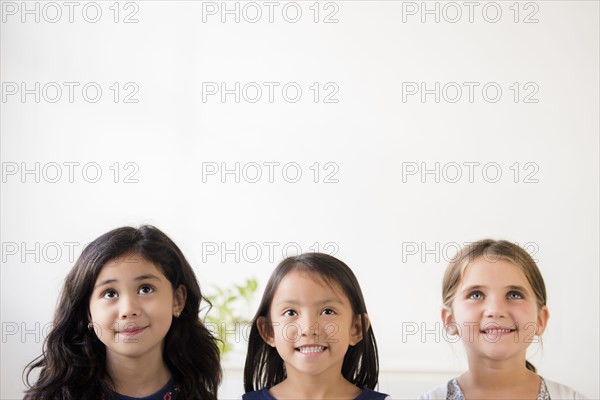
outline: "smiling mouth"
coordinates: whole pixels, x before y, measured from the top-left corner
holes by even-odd
[[[483,333],[487,335],[493,334],[494,335],[508,334],[513,332],[517,330],[516,329],[506,328],[489,328],[481,331],[481,333]]]
[[[325,346],[313,345],[311,346],[302,346],[298,348],[296,348],[296,351],[298,351],[303,354],[314,354],[323,352],[326,348]]]
[[[118,334],[126,336],[133,336],[138,334],[142,332],[147,328],[145,327],[141,327],[139,328],[129,329],[117,332]]]

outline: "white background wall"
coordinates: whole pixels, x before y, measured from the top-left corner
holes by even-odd
[[[593,398],[599,398],[599,189],[599,20],[599,4],[594,1],[478,2],[472,6],[463,3],[367,1],[246,3],[137,1],[133,2],[78,2],[71,11],[64,3],[2,2],[1,51],[2,264],[1,269],[1,399],[22,398],[21,371],[40,351],[63,279],[84,244],[116,226],[153,223],[172,237],[188,257],[207,293],[215,285],[228,286],[254,276],[263,284],[285,251],[322,249],[348,262],[360,279],[380,347],[382,374],[380,389],[397,398],[410,398],[466,369],[461,347],[446,342],[439,327],[440,287],[443,270],[457,245],[485,237],[504,238],[526,246],[538,261],[548,288],[551,320],[541,348],[532,346],[532,360],[543,376],[571,386]],[[222,398],[234,398],[243,392],[239,372],[244,350],[228,359]],[[234,169],[238,162],[240,174],[205,175],[213,165]],[[240,83],[239,103],[233,94],[209,94],[223,82],[228,90]],[[421,97],[421,87],[434,90],[438,81],[440,90]],[[263,168],[256,184],[256,163]],[[263,96],[253,103],[259,86]],[[271,179],[267,165],[275,165]],[[298,167],[302,175],[294,184]]]

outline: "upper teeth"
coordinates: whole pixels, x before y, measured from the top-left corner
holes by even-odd
[[[309,353],[320,352],[324,350],[324,346],[307,346],[303,347],[300,347],[299,350],[302,353]]]
[[[499,333],[497,332],[504,333],[509,333],[512,331],[509,329],[488,329],[484,331],[486,332],[484,333],[492,333],[494,332]]]

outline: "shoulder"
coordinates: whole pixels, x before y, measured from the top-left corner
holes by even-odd
[[[356,396],[355,400],[383,400],[389,398],[389,395],[385,394],[386,393],[381,393],[368,388],[364,388],[357,398]]]
[[[270,395],[267,388],[263,388],[263,389],[251,392],[248,392],[242,395],[242,400],[276,400],[275,398]]]
[[[454,380],[454,379],[446,383],[428,391],[419,396],[418,400],[446,400],[448,396],[448,387]]]
[[[573,400],[587,399],[582,394],[567,386],[549,380],[542,377],[545,383],[551,399],[575,399]]]

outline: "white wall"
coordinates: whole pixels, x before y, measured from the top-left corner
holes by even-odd
[[[332,252],[351,266],[361,281],[380,348],[382,372],[381,387],[397,398],[410,398],[466,368],[461,348],[445,342],[438,327],[441,274],[456,245],[486,237],[505,238],[525,245],[538,261],[548,287],[551,318],[542,349],[532,347],[532,359],[543,376],[571,386],[593,398],[599,398],[599,227],[598,2],[520,2],[479,2],[471,11],[465,3],[340,1],[320,4],[317,24],[313,2],[276,3],[271,24],[267,4],[227,2],[241,12],[239,24],[231,14],[221,23],[222,3],[139,1],[119,4],[118,24],[112,2],[78,3],[71,24],[67,5],[27,2],[27,7],[41,15],[23,14],[22,2],[3,2],[1,34],[2,111],[1,126],[2,187],[1,346],[1,399],[21,398],[21,369],[39,353],[63,279],[83,245],[116,226],[155,223],[178,243],[195,268],[203,288],[242,282],[253,275],[263,284],[289,244]],[[223,397],[242,392],[238,361],[230,361]],[[212,82],[241,87],[240,102],[206,93]],[[212,165],[240,166],[242,177],[202,174]],[[428,90],[440,83],[440,99],[409,94],[423,82]],[[433,169],[438,162],[440,174],[409,175],[410,168]],[[21,99],[21,83],[32,90],[39,81],[39,103],[31,93]],[[280,162],[270,182],[266,163]],[[253,162],[263,166],[261,180],[250,184],[257,171]],[[422,9],[439,10],[439,23]],[[39,165],[39,177],[21,172]],[[298,85],[303,92],[298,102],[291,102]],[[93,21],[96,3],[102,12],[98,23]],[[297,6],[302,12],[299,22],[291,23]],[[65,82],[75,82],[72,101]],[[255,103],[256,85],[262,87],[262,98]],[[97,84],[103,95],[92,104]],[[265,81],[274,88],[272,103]],[[303,173],[296,184],[295,179],[297,165]],[[250,23],[259,8],[263,17]],[[126,15],[138,23],[122,23]],[[75,165],[72,180],[67,165]],[[80,89],[89,82],[87,96]],[[338,22],[323,23],[325,16]]]

